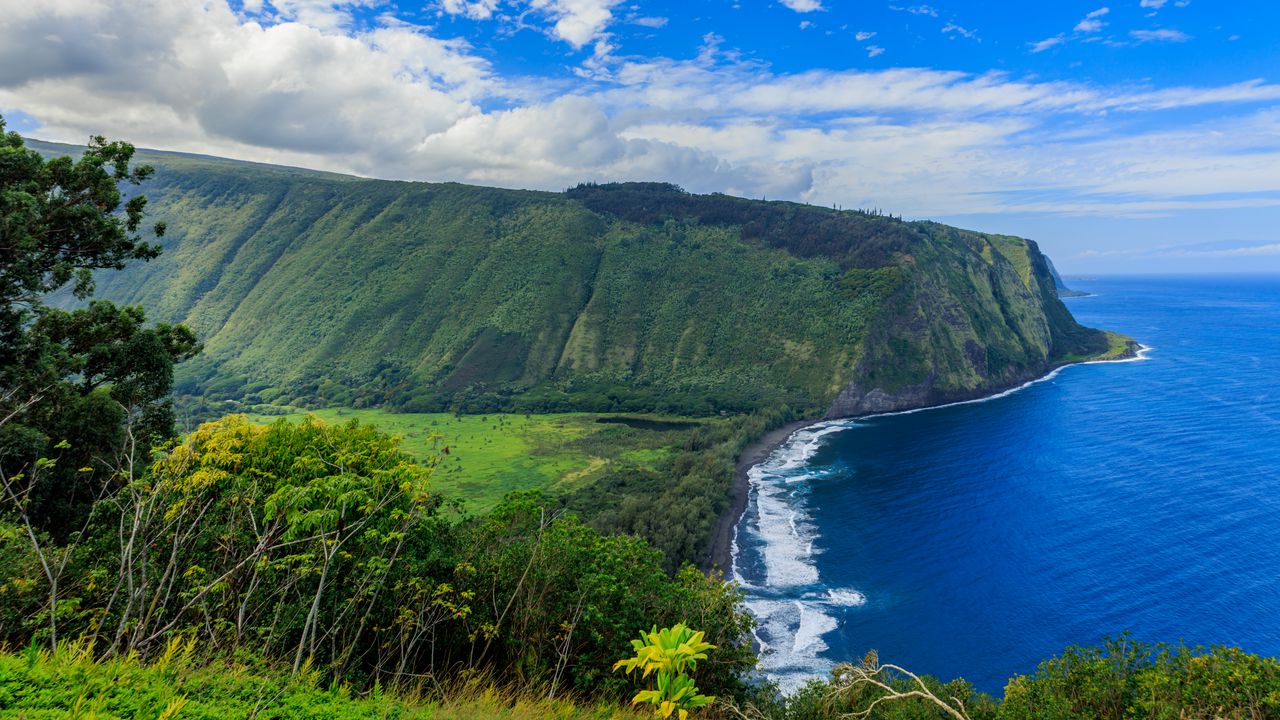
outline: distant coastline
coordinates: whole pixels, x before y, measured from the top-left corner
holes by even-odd
[[[730,509],[720,519],[708,558],[710,569],[720,569],[727,577],[731,571],[737,530],[747,506],[751,489],[749,473],[753,467],[766,460],[798,431],[823,422],[830,422],[832,418],[813,418],[788,423],[768,432],[742,451],[736,462]],[[1129,345],[1121,352],[1103,358],[1075,360],[1054,365],[1041,374],[1026,380],[1015,380],[1007,387],[970,398],[918,406],[882,413],[874,413],[844,418],[850,420],[904,414],[996,399],[1054,377],[1066,367],[1077,365],[1144,360],[1151,348],[1131,340]]]

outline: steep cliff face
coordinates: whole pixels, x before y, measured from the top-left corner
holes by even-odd
[[[861,414],[967,397],[1024,380],[1071,356],[1086,356],[1108,346],[1103,333],[1079,327],[1057,298],[1046,261],[1029,241],[864,213],[687,192],[656,182],[582,187],[558,194],[443,184],[388,182],[168,153],[142,152],[159,171],[146,188],[152,212],[171,227],[160,259],[99,277],[101,296],[143,304],[157,320],[186,322],[200,334],[207,350],[179,372],[180,392],[249,404],[376,405],[417,410],[650,410],[702,414],[787,404],[813,416]]]
[[[900,292],[885,303],[882,315],[866,339],[863,356],[849,384],[836,396],[826,414],[830,418],[889,412],[975,398],[1028,381],[1069,360],[1101,355],[1109,350],[1107,334],[1079,326],[1058,297],[1049,263],[1033,242],[1013,237],[969,232],[932,223],[918,223],[922,236],[899,265],[908,279]]]

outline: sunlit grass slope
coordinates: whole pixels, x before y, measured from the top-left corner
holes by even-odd
[[[465,502],[466,510],[480,512],[490,509],[503,495],[516,490],[542,489],[559,496],[591,486],[607,472],[624,468],[656,472],[685,441],[693,428],[722,421],[715,419],[689,420],[662,416],[571,413],[537,415],[498,414],[457,416],[449,413],[393,413],[375,409],[350,409],[332,408],[284,415],[292,420],[311,413],[330,423],[358,420],[402,437],[404,449],[419,457],[438,455],[442,459],[431,480],[436,492]],[[249,415],[254,422],[269,423],[280,416]]]
[[[390,182],[149,151],[138,156],[158,169],[143,189],[153,215],[169,223],[160,258],[99,276],[100,297],[143,305],[152,319],[187,323],[204,341],[205,352],[178,370],[178,394],[255,405],[386,407],[418,412],[635,411],[703,415],[785,406],[818,416],[853,382],[866,393],[910,394],[914,405],[972,396],[1041,374],[1067,355],[1091,356],[1107,349],[1102,333],[1080,327],[1058,299],[1046,261],[1031,241],[863,212],[688,192],[659,182],[577,187],[562,193],[519,191],[445,183]],[[50,153],[72,149],[32,143]]]

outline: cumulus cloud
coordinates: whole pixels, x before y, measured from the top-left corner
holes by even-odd
[[[555,37],[565,41],[575,48],[579,48],[599,38],[613,19],[612,9],[619,4],[621,0],[530,0],[530,7],[548,14],[555,21],[550,33]]]
[[[855,35],[855,39],[859,42],[863,42],[871,39],[876,36],[877,32],[865,31],[858,31]]]
[[[462,15],[473,19],[482,20],[491,18],[498,7],[498,0],[442,0],[441,9],[445,12],[452,15]]]
[[[614,56],[606,34],[612,3],[543,5],[553,24],[578,12],[581,28],[563,30],[568,43],[594,37],[589,81],[502,77],[465,42],[432,30],[387,19],[359,28],[340,17],[309,25],[299,3],[289,18],[263,19],[276,4],[248,16],[212,0],[141,0],[111,8],[84,0],[51,0],[14,6],[0,29],[0,112],[20,111],[42,123],[35,136],[74,143],[98,132],[151,146],[401,179],[465,181],[555,190],[585,180],[671,180],[694,190],[887,208],[910,215],[1008,211],[1139,213],[1171,208],[1279,204],[1280,128],[1280,85],[1255,80],[1216,86],[1112,86],[922,68],[780,72],[721,48],[720,38],[709,34],[701,54],[687,59]],[[1213,124],[1178,124],[1176,131],[1130,130],[1125,118],[1213,104],[1224,108]],[[865,45],[872,58],[884,49]]]
[[[820,0],[781,0],[784,6],[796,12],[805,13],[824,10]]]

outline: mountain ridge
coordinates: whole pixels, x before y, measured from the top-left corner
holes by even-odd
[[[142,149],[137,159],[157,166],[156,176],[143,187],[153,215],[171,225],[163,256],[150,263],[99,275],[99,296],[144,305],[156,320],[187,322],[202,336],[207,351],[180,371],[179,392],[245,404],[382,406],[414,410],[653,410],[697,415],[788,405],[803,415],[837,417],[971,397],[1013,385],[1065,361],[1107,353],[1107,334],[1079,326],[1057,297],[1051,266],[1032,241],[867,213],[718,195],[694,195],[666,183],[585,184],[561,193],[371,179]],[[42,152],[66,152],[71,148],[32,142]]]

